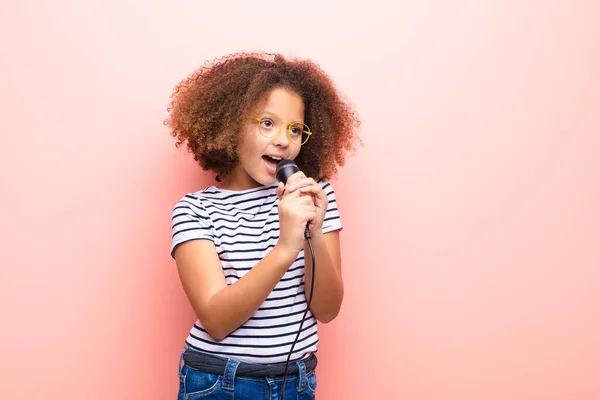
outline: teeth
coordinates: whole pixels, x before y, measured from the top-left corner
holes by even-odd
[[[275,160],[280,161],[282,158],[281,157],[271,156],[269,157]]]

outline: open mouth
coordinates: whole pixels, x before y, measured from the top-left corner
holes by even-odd
[[[275,166],[283,159],[280,157],[270,156],[268,155],[263,155],[262,157],[265,161],[271,165]]]

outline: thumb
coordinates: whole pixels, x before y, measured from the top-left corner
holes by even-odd
[[[280,200],[283,194],[285,185],[281,182],[280,182],[277,188],[276,193],[277,196]]]

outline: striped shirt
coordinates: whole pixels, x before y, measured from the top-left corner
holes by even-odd
[[[231,285],[241,278],[276,245],[279,235],[278,199],[276,195],[277,184],[240,191],[225,190],[212,186],[192,194],[185,195],[174,207],[172,217],[172,234],[171,257],[177,245],[193,240],[210,240],[214,243],[219,256],[227,285]],[[304,251],[302,250],[261,306],[247,321],[221,341],[213,340],[198,319],[192,327],[186,340],[188,345],[202,351],[247,362],[266,363],[285,362],[289,351],[296,336],[307,305],[304,289]],[[309,310],[290,360],[302,359],[318,349],[317,321]],[[323,234],[342,228],[334,191],[328,182],[319,182],[329,201],[323,224]],[[319,262],[317,258],[316,262],[317,274]]]

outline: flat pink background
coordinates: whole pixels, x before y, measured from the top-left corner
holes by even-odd
[[[241,50],[266,50],[312,58],[327,70],[361,113],[365,145],[334,180],[344,221],[343,251],[346,297],[340,317],[321,329],[319,399],[501,400],[512,399],[600,399],[600,1],[458,1],[381,2],[303,1],[43,1],[3,2],[0,20],[1,205],[0,298],[0,399],[173,399],[176,395],[178,354],[193,318],[169,255],[171,209],[181,195],[211,183],[183,149],[177,150],[162,123],[172,86],[207,59]]]

